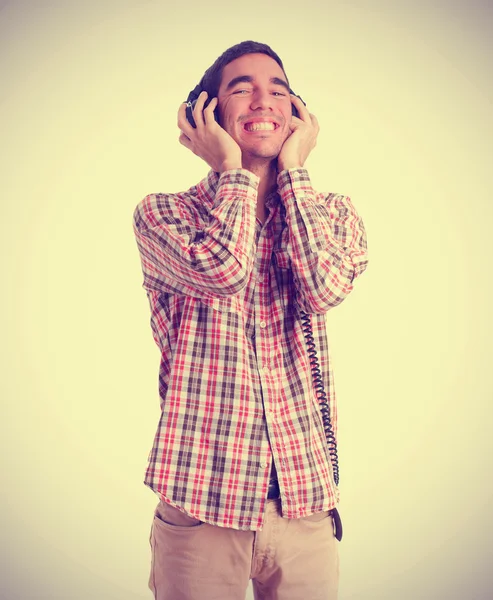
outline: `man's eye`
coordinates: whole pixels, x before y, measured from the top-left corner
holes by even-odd
[[[234,94],[238,94],[247,93],[248,91],[249,90],[241,89],[243,90],[238,90],[234,92]]]
[[[283,96],[287,95],[281,92],[273,92],[274,95]]]

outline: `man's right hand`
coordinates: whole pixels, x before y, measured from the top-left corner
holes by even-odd
[[[214,171],[219,173],[231,169],[242,168],[242,155],[240,147],[236,142],[216,121],[213,114],[218,102],[218,98],[213,98],[205,110],[203,107],[208,93],[204,91],[198,97],[193,113],[196,129],[189,123],[186,116],[186,103],[181,104],[178,113],[178,126],[181,131],[179,142],[205,161]]]

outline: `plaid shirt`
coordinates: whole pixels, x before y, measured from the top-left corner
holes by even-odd
[[[299,316],[300,309],[311,314],[313,331],[334,430],[337,436],[337,412],[326,332],[326,313],[352,292],[354,281],[367,267],[366,236],[364,227],[348,196],[314,192],[306,168],[283,170],[277,177],[278,190],[266,198],[267,218],[262,226],[255,216],[259,177],[242,168],[218,173],[211,171],[201,182],[182,193],[147,195],[134,211],[134,227],[144,275],[144,286],[150,303],[152,333],[161,354],[159,381],[161,414],[144,481],[162,499],[197,519],[211,524],[243,530],[262,530],[269,478],[274,460],[281,492],[283,518],[297,518],[333,508],[339,501],[319,406],[314,390],[307,348]]]

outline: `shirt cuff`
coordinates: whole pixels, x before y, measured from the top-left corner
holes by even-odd
[[[284,201],[294,199],[298,200],[303,198],[307,199],[308,198],[312,199],[314,191],[311,182],[307,169],[303,168],[293,168],[281,171],[278,175],[277,180],[279,194]]]
[[[251,172],[245,169],[233,169],[222,172],[219,178],[214,205],[216,206],[227,197],[242,198],[254,200],[256,202],[258,193],[258,189],[260,178]]]

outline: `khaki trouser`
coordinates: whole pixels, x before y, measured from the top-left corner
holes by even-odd
[[[280,499],[267,501],[266,516],[263,531],[245,531],[214,526],[197,520],[161,501],[156,508],[150,537],[152,560],[149,586],[156,600],[245,600],[246,591],[251,578],[255,600],[336,600],[339,576],[338,542],[335,537],[333,520],[328,511],[298,519],[285,519],[280,516]]]

